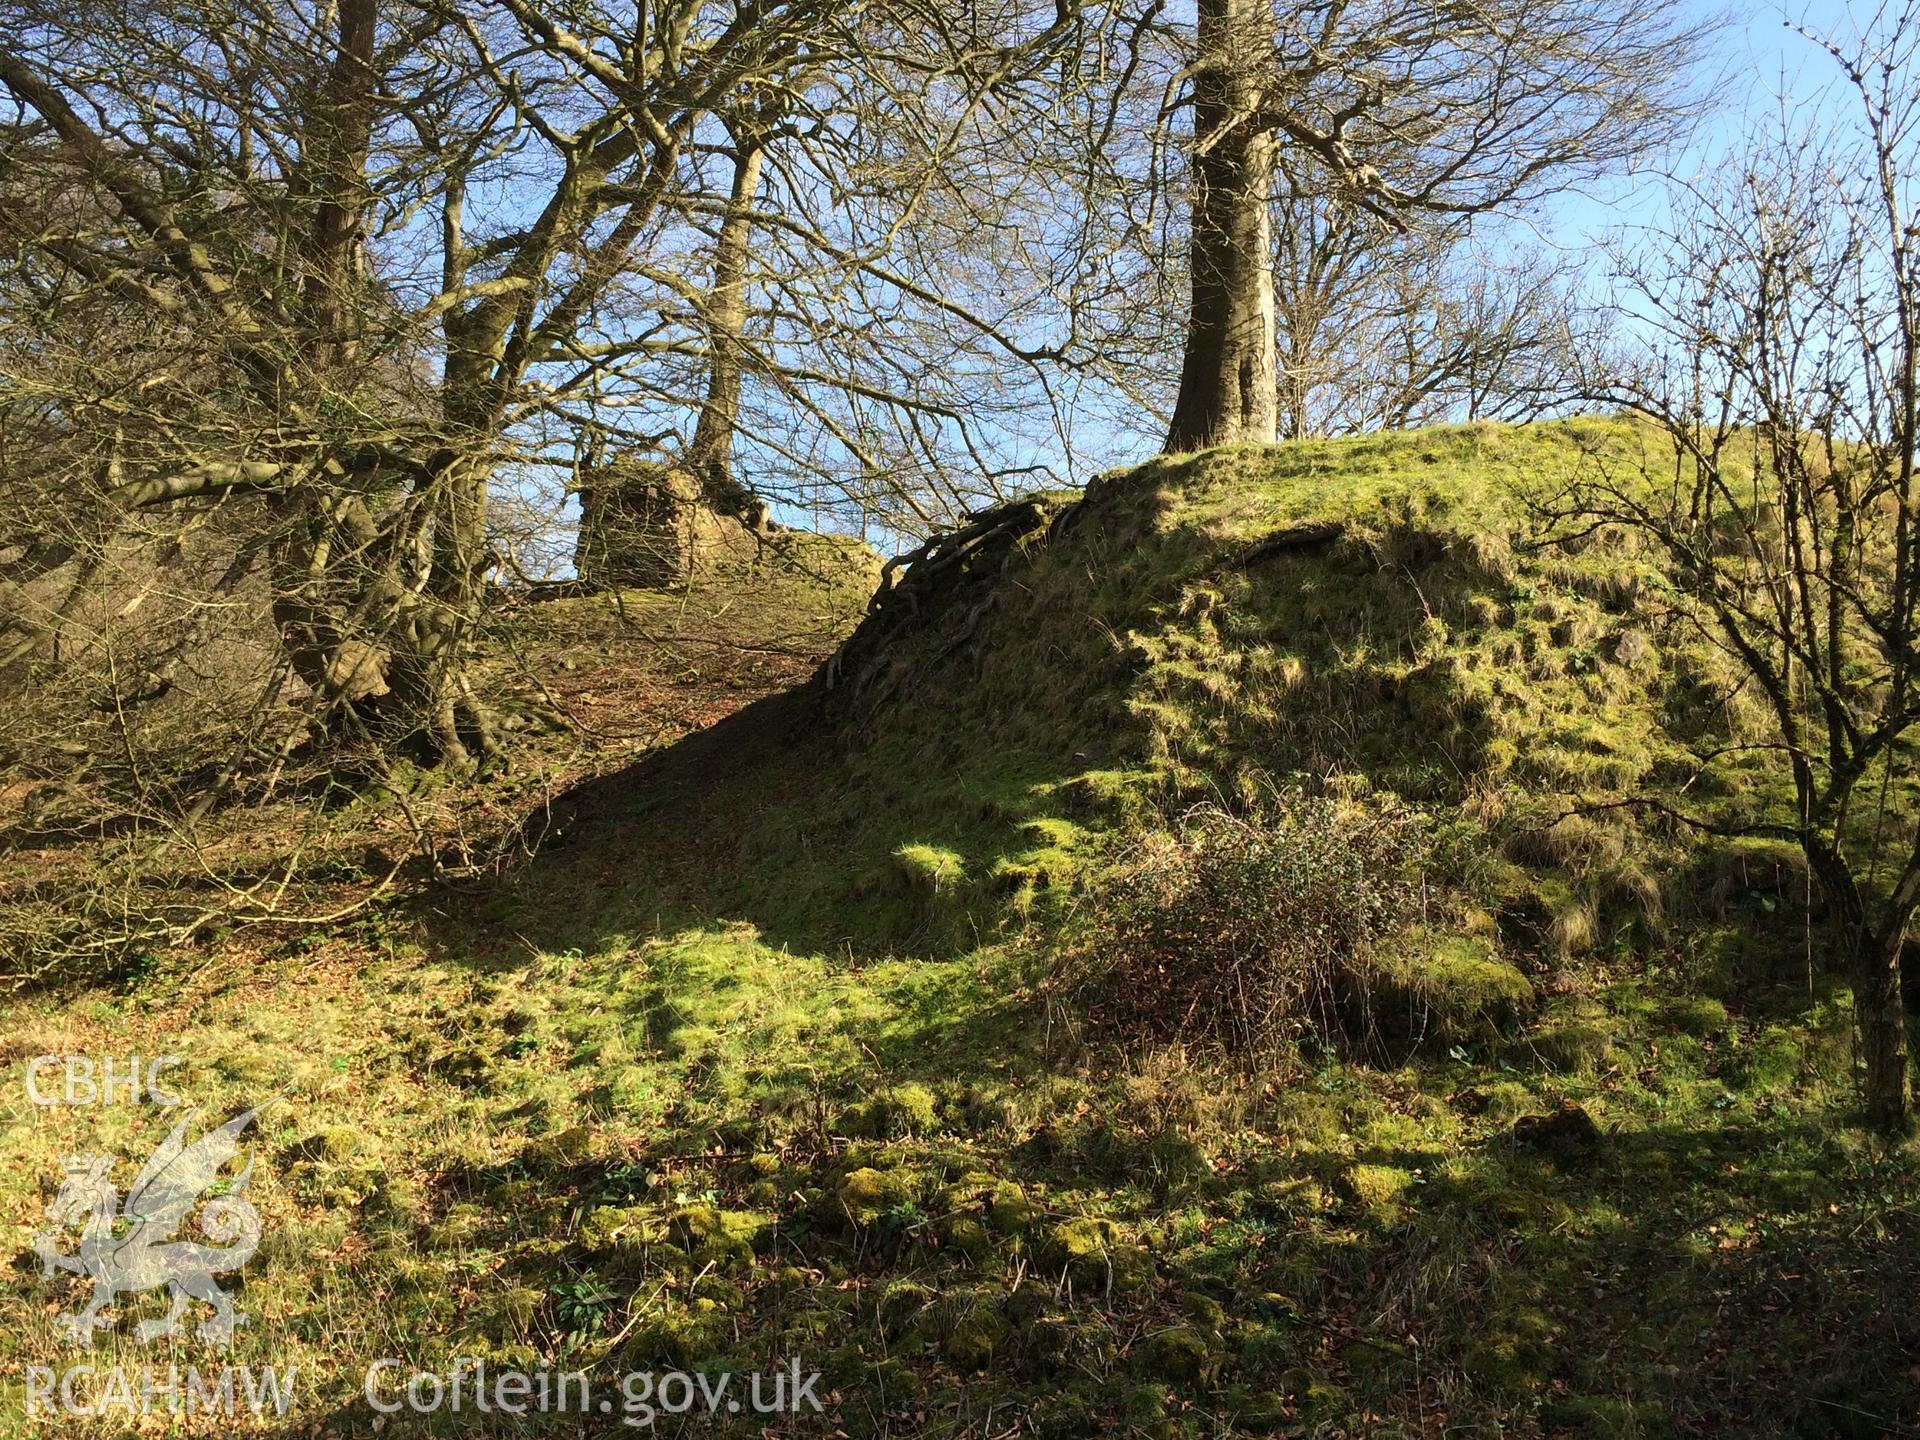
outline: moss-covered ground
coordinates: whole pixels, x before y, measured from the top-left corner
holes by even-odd
[[[1854,1128],[1848,1012],[1798,867],[1775,846],[1707,839],[1608,802],[1651,791],[1737,814],[1779,802],[1765,764],[1738,744],[1761,732],[1728,668],[1675,609],[1654,559],[1620,533],[1547,544],[1528,503],[1591,463],[1635,464],[1647,440],[1630,426],[1594,421],[1519,430],[1479,427],[1180,458],[1108,479],[1009,560],[982,615],[928,615],[879,710],[837,710],[810,691],[780,691],[532,809],[520,833],[530,857],[493,875],[409,888],[346,923],[242,949],[213,941],[111,981],[20,993],[0,1016],[6,1054],[182,1055],[169,1083],[213,1118],[270,1096],[250,1184],[267,1238],[235,1289],[252,1318],[231,1360],[301,1367],[292,1433],[617,1433],[622,1418],[374,1417],[359,1392],[373,1358],[444,1372],[458,1355],[531,1369],[818,1369],[825,1414],[780,1421],[772,1433],[872,1435],[1900,1435],[1920,1427],[1920,1158]],[[1313,1040],[1256,1056],[1141,1040],[1091,1023],[1061,979],[1098,940],[1102,890],[1140,838],[1199,801],[1238,807],[1288,785],[1419,810],[1435,882],[1422,929],[1382,962],[1382,991],[1425,1018],[1421,1034],[1387,1049]],[[74,1278],[41,1279],[27,1250],[71,1150],[116,1150],[123,1184],[168,1126],[149,1109],[36,1109],[17,1085],[4,1096],[0,1198],[20,1261],[0,1302],[5,1433],[125,1433],[119,1420],[28,1421],[17,1408],[24,1365],[70,1363],[50,1323],[81,1294]],[[136,1346],[124,1322],[93,1363],[194,1362],[197,1344]],[[764,1417],[658,1418],[668,1432],[759,1433]]]

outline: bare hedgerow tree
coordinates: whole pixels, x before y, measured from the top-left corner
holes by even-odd
[[[859,277],[894,299],[911,286],[819,207],[838,182],[896,227],[909,215],[960,116],[1065,26],[1049,11],[1038,36],[955,22],[939,5],[891,7],[884,16],[842,0],[606,7],[589,0],[349,0],[319,8],[231,0],[209,9],[165,0],[79,9],[32,0],[0,20],[0,89],[14,104],[9,170],[63,202],[9,210],[14,329],[61,363],[36,358],[8,379],[60,428],[59,489],[79,506],[63,563],[83,594],[116,536],[163,513],[191,520],[215,507],[253,532],[284,657],[318,733],[358,733],[458,763],[497,749],[496,727],[465,672],[497,557],[488,532],[489,487],[507,466],[566,466],[583,431],[617,446],[657,443],[692,407],[721,415],[744,339],[739,283],[721,270],[704,283],[694,238],[710,217],[735,260],[746,187],[712,180],[729,125],[768,108],[791,117],[780,136],[790,174],[778,222],[814,276]],[[756,359],[829,428],[851,406],[953,418],[954,407],[817,357],[847,330],[814,314]],[[893,115],[893,135],[912,128],[918,188],[884,169],[859,172],[862,117],[827,109],[849,94]],[[116,357],[125,378],[103,393],[71,316],[110,313],[153,339]],[[675,365],[715,357],[716,394],[696,400]]]
[[[1671,128],[1694,39],[1671,0],[1488,0],[1468,6],[1421,0],[1330,0],[1276,10],[1271,0],[1200,0],[1191,58],[1190,304],[1179,391],[1165,445],[1175,451],[1274,438],[1277,427],[1270,211],[1276,162],[1283,146],[1296,170],[1318,173],[1323,193],[1395,225],[1415,214],[1477,214],[1516,204],[1647,151]]]
[[[1091,159],[1104,197],[1112,192],[1098,151],[1082,148],[1065,115],[1084,105],[1071,76],[1099,18],[1068,7],[1010,5],[965,12],[983,55],[982,82],[970,92],[951,78],[911,76],[883,67],[829,67],[782,97],[784,109],[741,117],[734,130],[757,137],[757,174],[728,161],[728,177],[757,182],[695,212],[710,229],[714,285],[696,299],[702,330],[690,350],[703,364],[687,381],[701,423],[677,455],[702,474],[719,445],[750,500],[804,513],[834,495],[901,534],[927,534],[977,506],[1064,474],[1078,458],[1062,393],[1099,365],[1107,333],[1080,303],[1084,281],[1060,250],[1087,190],[1075,162]],[[1050,33],[1057,45],[991,45],[990,38]]]
[[[694,435],[686,451],[686,464],[700,484],[704,498],[715,510],[745,515],[753,513],[754,499],[732,472],[733,441],[740,424],[740,402],[745,363],[746,287],[753,236],[753,214],[773,115],[760,113],[725,117],[732,173],[727,206],[713,243],[712,281],[705,299],[703,318],[708,330],[707,380]]]
[[[1642,800],[1709,832],[1780,837],[1801,847],[1850,967],[1867,1113],[1879,1126],[1903,1126],[1911,1108],[1900,954],[1920,896],[1920,798],[1913,791],[1914,727],[1920,720],[1920,514],[1913,475],[1920,452],[1920,220],[1914,125],[1920,121],[1920,24],[1911,5],[1887,17],[1857,48],[1825,47],[1839,68],[1852,119],[1788,130],[1681,191],[1671,221],[1618,261],[1630,293],[1623,324],[1647,337],[1640,361],[1598,372],[1591,393],[1651,418],[1673,447],[1670,467],[1587,477],[1565,500],[1563,519],[1575,529],[1625,523],[1658,542],[1687,611],[1762,701],[1767,731],[1748,745],[1718,745],[1697,757],[1702,777],[1760,752],[1779,756],[1791,798],[1774,812],[1740,813]]]

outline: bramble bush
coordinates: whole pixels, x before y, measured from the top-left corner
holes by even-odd
[[[1094,1018],[1119,1032],[1152,1039],[1206,1039],[1237,1049],[1272,1050],[1311,1030],[1330,1036],[1340,1030],[1348,999],[1366,988],[1353,983],[1380,941],[1417,920],[1424,900],[1418,866],[1423,836],[1419,814],[1404,809],[1366,810],[1326,797],[1290,793],[1259,815],[1239,816],[1209,804],[1187,812],[1172,829],[1147,836],[1096,897],[1094,930],[1084,940],[1075,970]]]

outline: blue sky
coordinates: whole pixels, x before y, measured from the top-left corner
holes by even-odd
[[[1683,176],[1711,170],[1753,137],[1766,135],[1783,111],[1802,114],[1831,94],[1836,73],[1833,63],[1790,24],[1845,42],[1878,12],[1879,5],[1830,0],[1783,4],[1760,0],[1733,8],[1693,0],[1685,7],[1697,20],[1721,23],[1703,59],[1699,84],[1713,99],[1686,149],[1668,163]],[[1540,219],[1548,241],[1572,249],[1588,248],[1618,226],[1657,220],[1662,208],[1663,180],[1654,172],[1617,179],[1558,199]]]

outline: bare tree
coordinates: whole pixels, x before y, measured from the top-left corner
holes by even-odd
[[[851,196],[888,238],[911,216],[978,98],[1065,30],[1062,13],[1021,34],[1021,12],[958,27],[935,6],[876,13],[836,0],[741,6],[690,0],[633,11],[582,0],[351,0],[317,10],[238,0],[207,10],[166,0],[75,12],[36,1],[0,20],[0,83],[31,146],[13,154],[56,172],[70,212],[42,227],[31,211],[8,217],[29,306],[12,319],[63,344],[74,305],[99,294],[169,337],[170,353],[103,398],[79,364],[15,381],[28,392],[61,374],[68,474],[82,473],[89,540],[65,558],[78,571],[136,514],[242,507],[262,534],[276,626],[304,705],[321,733],[363,733],[458,762],[497,748],[493,722],[465,675],[497,555],[489,536],[489,486],[505,467],[569,467],[583,433],[619,449],[662,445],[690,412],[714,417],[695,449],[707,464],[737,437],[741,375],[767,375],[845,450],[873,449],[844,423],[848,406],[870,406],[907,428],[964,426],[965,414],[937,394],[874,381],[832,352],[858,319],[822,320],[838,286],[869,285],[870,314],[915,305],[975,323],[830,209]],[[798,326],[751,343],[742,257],[749,235],[779,226],[790,251],[786,277],[820,280]],[[778,113],[777,209],[752,213],[762,139],[729,144],[724,127]],[[842,105],[848,99],[896,117],[886,134],[915,136],[883,164]],[[688,238],[718,225],[710,285]],[[731,161],[732,185],[708,183],[720,158]],[[682,380],[704,370],[704,396]]]
[[[1670,0],[1497,0],[1465,7],[1422,0],[1331,1],[1288,8],[1278,20],[1270,0],[1200,0],[1191,73],[1193,120],[1189,260],[1191,297],[1180,387],[1166,444],[1177,451],[1236,441],[1272,441],[1276,425],[1269,203],[1274,191],[1276,154],[1284,148],[1296,170],[1319,175],[1322,192],[1393,226],[1411,214],[1476,214],[1523,201],[1645,151],[1660,140],[1673,118],[1692,38]]]
[[[1658,542],[1689,612],[1764,702],[1767,731],[1746,744],[1716,743],[1698,757],[1703,775],[1758,752],[1777,755],[1791,782],[1789,805],[1748,814],[1646,800],[1709,832],[1776,836],[1799,845],[1828,908],[1851,971],[1867,1113],[1879,1126],[1901,1127],[1911,1111],[1906,1026],[1900,987],[1901,949],[1920,895],[1920,825],[1910,781],[1914,726],[1920,719],[1920,533],[1913,474],[1920,443],[1920,228],[1914,213],[1919,29],[1911,6],[1887,17],[1856,50],[1829,46],[1853,106],[1852,121],[1787,132],[1682,191],[1672,219],[1640,250],[1619,257],[1631,287],[1627,323],[1650,338],[1639,363],[1600,374],[1593,392],[1652,418],[1672,446],[1671,466],[1588,478],[1569,498],[1565,516],[1578,527],[1626,522]]]
[[[712,283],[705,307],[709,338],[708,381],[695,433],[687,452],[687,465],[700,482],[706,502],[723,513],[751,514],[754,501],[732,472],[733,441],[740,419],[746,313],[746,281],[753,230],[752,213],[765,153],[765,117],[729,122],[733,171],[728,207],[715,240]]]
[[[1483,244],[1464,220],[1418,216],[1403,229],[1386,228],[1361,210],[1308,192],[1291,191],[1276,204],[1274,283],[1276,309],[1279,436],[1284,439],[1407,428],[1448,421],[1533,419],[1567,394],[1572,383],[1576,307],[1569,267],[1513,246]]]
[[[1242,439],[1272,441],[1277,421],[1275,334],[1269,201],[1274,181],[1274,122],[1263,114],[1276,35],[1272,0],[1203,0],[1199,6],[1194,74],[1190,266],[1191,298],[1179,389],[1167,442],[1169,450],[1192,449]]]

